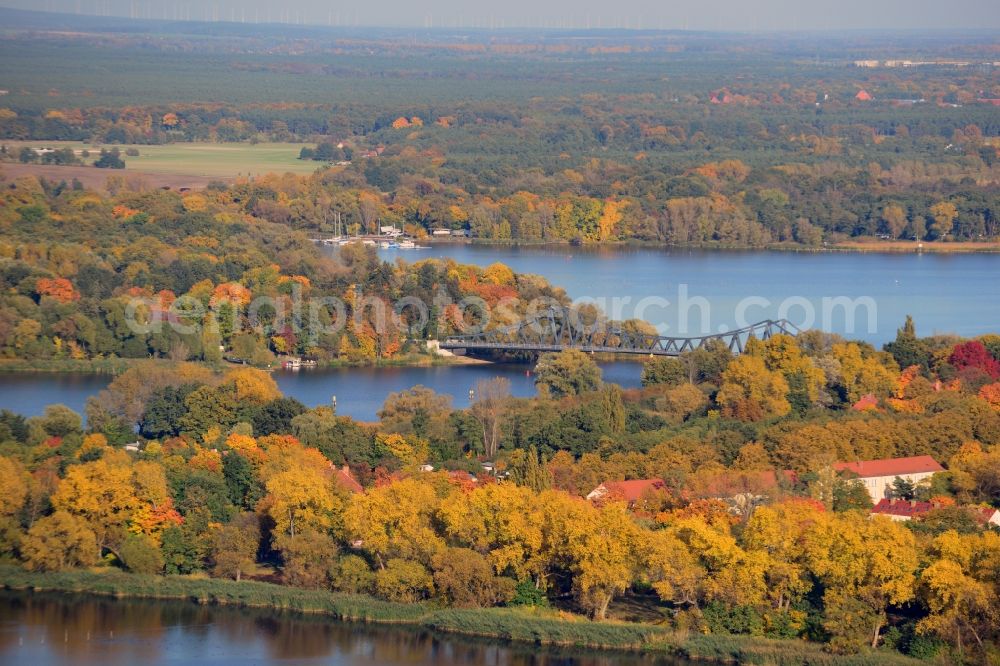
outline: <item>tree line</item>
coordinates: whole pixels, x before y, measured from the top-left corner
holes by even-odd
[[[591,358],[576,351],[542,357],[537,372],[538,397],[514,400],[500,379],[477,387],[477,399],[469,409],[455,410],[446,396],[418,387],[388,397],[376,424],[360,424],[325,407],[309,408],[281,395],[269,374],[245,367],[218,373],[200,364],[152,364],[132,367],[87,404],[87,425],[66,407],[50,406],[40,418],[0,414],[0,466],[7,482],[0,539],[4,554],[35,570],[63,570],[103,563],[137,572],[253,578],[277,571],[285,584],[369,594],[397,601],[433,600],[451,606],[552,605],[604,619],[623,596],[649,607],[677,629],[813,640],[838,653],[874,647],[975,662],[995,648],[1000,536],[982,527],[972,506],[1000,506],[1000,344],[997,339],[918,338],[909,322],[885,351],[816,333],[751,342],[746,353],[734,358],[722,347],[646,363],[643,389],[625,391],[603,382]],[[872,502],[861,484],[832,470],[833,461],[929,454],[948,465],[927,484],[894,483],[896,497],[932,501],[939,508],[903,524],[868,515]],[[664,483],[630,503],[612,495],[593,503],[581,498],[602,482],[660,477]]]

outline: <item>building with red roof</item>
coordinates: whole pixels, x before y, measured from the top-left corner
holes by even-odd
[[[607,481],[598,486],[586,496],[586,500],[595,501],[605,500],[618,501],[626,501],[631,507],[648,493],[665,489],[665,482],[658,478],[622,481]]]
[[[889,491],[896,478],[904,479],[914,484],[929,478],[935,473],[944,471],[943,467],[930,456],[915,456],[901,458],[848,462],[839,462],[833,465],[835,471],[860,480],[876,504],[889,496]]]
[[[865,90],[861,90],[856,94],[855,99],[859,101],[872,101],[873,97]]]
[[[359,482],[354,478],[352,473],[347,465],[334,469],[334,478],[336,483],[349,492],[355,494],[363,492],[363,488]]]
[[[921,502],[909,500],[897,499],[882,499],[871,510],[871,515],[884,515],[895,521],[907,521],[913,518],[922,516],[934,509],[941,506],[930,502]]]
[[[935,502],[925,502],[897,499],[882,499],[871,510],[871,515],[884,515],[895,521],[906,521],[916,518],[921,518],[933,510],[942,508],[942,504]],[[992,525],[1000,527],[1000,510],[990,507],[965,507],[972,512],[977,521],[983,526]]]

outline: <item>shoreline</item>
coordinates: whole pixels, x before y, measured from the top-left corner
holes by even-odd
[[[30,594],[39,593],[78,594],[117,599],[140,599],[188,602],[203,605],[232,606],[328,617],[333,621],[439,632],[443,634],[542,646],[599,650],[618,653],[663,655],[710,663],[767,663],[781,665],[827,664],[831,666],[862,666],[875,663],[902,666],[921,663],[896,653],[882,650],[841,657],[824,652],[820,645],[798,640],[677,632],[658,625],[569,618],[559,611],[527,608],[450,609],[426,602],[407,604],[383,601],[373,597],[283,586],[265,582],[178,576],[139,575],[116,571],[97,572],[86,570],[55,573],[33,573],[11,565],[0,565],[0,589]]]
[[[669,244],[649,241],[631,240],[575,243],[566,240],[552,241],[497,240],[469,238],[429,238],[421,240],[431,246],[466,245],[483,247],[568,248],[591,251],[607,249],[639,249],[668,251],[695,250],[726,252],[789,252],[793,253],[926,254],[1000,254],[1000,241],[988,241],[924,242],[912,241],[844,240],[817,246],[810,246],[786,243],[772,243],[761,246],[728,245],[707,243]]]
[[[70,359],[0,359],[0,373],[18,373],[57,374],[76,373],[83,374],[118,375],[138,364],[152,363],[168,366],[179,363],[168,359],[156,358],[132,359],[115,357],[111,358],[78,360]],[[492,361],[461,356],[450,357],[425,355],[412,355],[397,359],[378,359],[373,362],[335,361],[320,364],[314,367],[306,367],[304,371],[351,368],[465,366],[490,364]],[[233,363],[224,363],[217,365],[208,364],[201,361],[185,361],[212,369],[223,370],[241,367],[256,367]],[[282,370],[281,364],[277,364],[271,367],[261,369],[270,372]]]

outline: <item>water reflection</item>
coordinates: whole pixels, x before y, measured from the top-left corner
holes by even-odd
[[[300,663],[335,664],[339,666],[382,665],[431,665],[484,664],[488,666],[627,666],[680,665],[680,661],[643,656],[542,649],[533,646],[496,644],[481,640],[447,637],[421,631],[333,623],[323,618],[257,610],[200,606],[192,603],[110,599],[65,595],[0,592],[0,663],[37,666],[142,664],[149,666],[172,663],[255,664]]]

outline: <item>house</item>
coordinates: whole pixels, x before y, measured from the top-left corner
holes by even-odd
[[[873,97],[865,90],[861,90],[856,94],[855,99],[858,101],[872,101]]]
[[[908,521],[916,517],[921,517],[932,510],[941,506],[930,502],[921,502],[909,500],[885,499],[881,499],[871,510],[871,515],[883,515],[888,517],[893,521]]]
[[[875,503],[888,497],[893,483],[897,477],[916,484],[938,472],[944,471],[943,467],[930,456],[915,456],[912,457],[851,462],[837,462],[833,467],[835,471],[845,473],[849,476],[860,480]]]
[[[334,476],[335,481],[344,489],[353,494],[358,494],[363,492],[363,488],[359,482],[355,479],[349,467],[346,465],[335,469]]]
[[[996,527],[1000,528],[1000,511],[991,507],[976,507],[977,517],[983,525]]]
[[[620,501],[626,501],[631,507],[649,492],[654,492],[665,488],[665,482],[657,477],[652,479],[646,479],[623,481],[609,481],[602,483],[589,493],[585,498],[589,501],[599,501],[603,500]]]
[[[884,515],[895,521],[908,521],[915,518],[921,518],[933,510],[941,508],[942,504],[935,502],[923,502],[908,500],[882,499],[871,509],[871,515]],[[981,525],[986,526],[990,525],[1000,527],[1000,510],[990,507],[980,507],[967,507]]]
[[[451,236],[452,234],[451,230],[447,229],[435,229],[431,231],[433,236]]]

